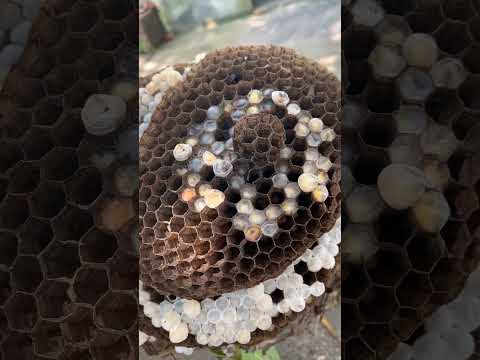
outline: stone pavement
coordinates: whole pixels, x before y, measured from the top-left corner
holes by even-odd
[[[304,55],[318,60],[340,76],[340,55],[341,39],[340,0],[303,0],[293,1],[289,0],[271,3],[257,10],[253,15],[217,25],[214,29],[206,30],[202,28],[189,33],[177,36],[174,40],[152,54],[143,56],[141,60],[141,72],[146,75],[163,65],[185,62],[191,62],[197,54],[228,46],[259,44],[271,44],[285,46],[295,49]],[[335,360],[340,359],[340,321],[341,315],[340,306],[328,311],[326,316],[333,325],[336,336],[332,336],[324,327],[320,326],[304,336],[291,337],[277,345],[283,360]],[[175,356],[177,360],[215,360],[214,356],[205,351],[197,351],[192,356],[186,357],[179,355]],[[141,360],[162,360],[158,357],[151,358],[142,353]]]

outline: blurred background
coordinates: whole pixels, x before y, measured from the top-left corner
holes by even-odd
[[[217,49],[231,46],[246,45],[271,44],[294,48],[300,53],[324,64],[340,78],[341,19],[341,0],[140,0],[141,7],[140,18],[140,75],[144,76],[156,71],[163,66],[194,61],[202,54]],[[335,305],[328,311],[324,323],[307,330],[303,336],[292,337],[276,346],[283,360],[333,360],[340,359],[340,307]],[[190,356],[176,355],[175,359],[209,360],[217,358],[207,351],[201,350]],[[160,359],[141,354],[142,359]]]

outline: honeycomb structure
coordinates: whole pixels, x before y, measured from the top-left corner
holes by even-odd
[[[310,247],[320,235],[331,229],[340,213],[339,164],[340,131],[339,114],[340,88],[334,77],[318,64],[297,55],[290,49],[260,46],[224,49],[209,54],[198,64],[193,66],[185,81],[167,90],[140,141],[140,208],[141,224],[140,269],[142,282],[162,295],[172,295],[200,300],[243,288],[251,287],[263,281],[277,276]],[[248,234],[233,225],[233,219],[238,213],[264,210],[271,205],[280,205],[288,199],[282,188],[273,185],[273,176],[282,169],[292,186],[298,181],[306,161],[305,152],[311,145],[330,165],[325,173],[329,179],[326,185],[329,195],[324,202],[315,201],[309,193],[302,193],[297,197],[298,208],[282,214],[277,221],[278,231],[271,236],[260,235],[253,241],[247,240]],[[321,118],[331,138],[323,142],[315,137],[299,137],[296,127],[302,119]],[[201,166],[207,149],[214,153],[216,142],[224,142],[225,148],[220,150],[224,161],[234,167],[224,174],[209,166]],[[190,161],[177,161],[175,157],[176,146],[182,143],[200,145],[200,151],[194,150]],[[217,190],[225,196],[219,207],[208,207],[201,203],[202,196],[207,199],[209,189]],[[286,109],[275,96],[284,94],[298,109]],[[238,185],[250,185],[250,190],[243,191]],[[259,125],[245,126],[255,119]],[[282,140],[285,145],[283,158],[281,152]],[[259,226],[251,232],[260,233]],[[267,134],[270,128],[274,130],[274,134]],[[256,195],[248,198],[250,191]]]
[[[424,332],[423,322],[440,306],[456,298],[470,273],[478,267],[480,256],[480,207],[479,106],[478,97],[480,52],[478,48],[480,11],[478,3],[469,0],[451,1],[358,1],[342,1],[343,105],[342,189],[344,196],[342,247],[342,354],[344,359],[386,359],[401,341],[412,345]],[[417,168],[426,177],[426,194],[435,195],[443,207],[415,203],[404,208],[394,207],[382,194],[380,178],[392,164]]]
[[[137,176],[138,147],[137,104],[138,66],[138,12],[135,1],[123,0],[77,1],[49,0],[43,2],[39,15],[35,18],[23,55],[8,75],[0,94],[0,359],[133,359],[138,357],[138,250],[136,246],[138,226],[137,196],[124,197],[115,185],[115,175],[128,164],[133,165]],[[128,85],[136,91],[128,96],[120,90],[128,105],[127,116],[120,128],[106,136],[98,137],[87,133],[82,123],[81,110],[87,98],[96,93],[115,93]]]

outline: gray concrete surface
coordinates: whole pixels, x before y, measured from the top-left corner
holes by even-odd
[[[258,44],[272,44],[290,47],[309,57],[318,60],[340,76],[341,17],[340,0],[282,0],[271,2],[256,10],[255,14],[221,24],[211,29],[200,28],[192,32],[178,36],[171,42],[154,52],[141,58],[141,72],[146,75],[162,65],[192,61],[197,54],[228,46]],[[327,312],[327,317],[333,326],[335,337],[322,326],[310,329],[302,336],[292,337],[276,345],[283,360],[340,360],[340,324],[341,312],[339,306]],[[212,360],[216,358],[206,351],[201,350],[188,357],[177,355],[176,360]],[[141,360],[164,360],[159,357],[150,357],[141,353]]]
[[[257,9],[253,15],[218,25],[212,29],[200,28],[190,33],[179,35],[172,42],[168,43],[152,54],[141,56],[141,72],[146,73],[152,72],[161,65],[192,61],[197,54],[228,46],[260,44],[272,44],[290,47],[309,57],[319,60],[340,76],[341,17],[340,0],[291,0],[270,3]]]

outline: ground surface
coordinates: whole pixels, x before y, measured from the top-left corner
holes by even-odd
[[[255,14],[229,22],[221,24],[210,30],[201,29],[185,34],[177,36],[174,40],[153,53],[142,57],[141,62],[141,73],[146,74],[151,73],[164,64],[172,64],[192,61],[197,54],[228,46],[256,44],[272,44],[294,48],[304,55],[316,59],[326,65],[339,76],[340,72],[340,0],[315,0],[285,1],[281,0],[270,4],[256,10]],[[292,337],[277,346],[283,360],[335,360],[340,359],[340,323],[341,313],[338,306],[327,313],[327,317],[333,325],[336,335],[332,336],[324,327],[320,326],[307,332],[304,336]],[[189,359],[194,360],[212,360],[216,358],[205,351],[199,351],[190,357],[176,356],[177,360]],[[142,353],[141,360],[158,360],[163,359],[158,357],[152,358]]]

